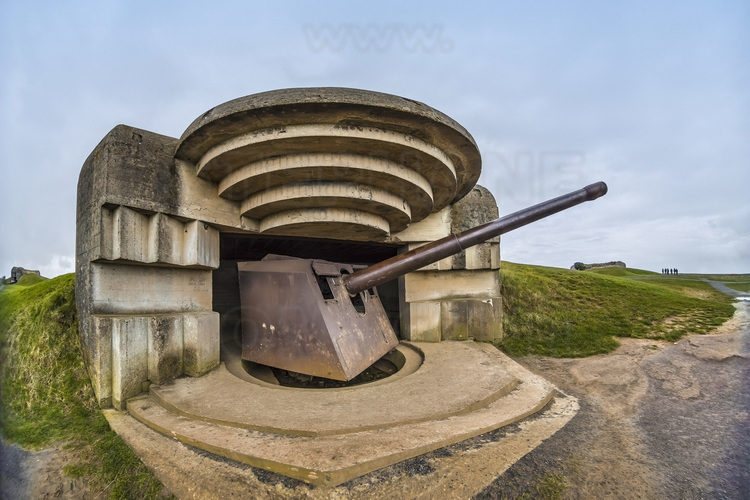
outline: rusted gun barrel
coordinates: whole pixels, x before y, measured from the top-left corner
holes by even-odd
[[[597,182],[578,190],[533,206],[457,234],[453,234],[348,275],[343,276],[343,284],[352,297],[358,293],[390,281],[400,276],[428,265],[485,241],[581,203],[599,198],[607,193],[607,185],[603,182]]]

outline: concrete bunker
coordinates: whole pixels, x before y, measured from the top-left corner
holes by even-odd
[[[178,140],[120,124],[107,134],[84,163],[77,188],[76,295],[82,349],[100,406],[113,406],[161,433],[207,451],[317,485],[335,485],[374,470],[498,428],[540,411],[555,397],[550,413],[568,408],[559,424],[543,432],[552,433],[575,413],[575,399],[555,394],[555,388],[486,344],[502,337],[499,237],[480,238],[462,247],[467,230],[497,219],[498,209],[490,192],[476,184],[482,167],[479,152],[471,135],[451,118],[424,104],[390,95],[353,89],[315,88],[282,90],[247,96],[215,107],[196,119]],[[452,250],[431,260],[415,260],[397,279],[376,289],[386,307],[378,309],[378,325],[390,325],[383,337],[397,345],[387,353],[393,376],[351,387],[313,388],[284,384],[264,366],[248,366],[232,354],[243,341],[238,326],[249,303],[241,297],[251,269],[269,254],[285,255],[272,264],[291,269],[291,258],[312,259],[303,271],[324,277],[330,290],[308,278],[316,294],[334,294],[355,318],[364,310],[341,288],[359,274],[350,264],[371,264],[393,256],[410,257],[412,250],[446,236]],[[553,200],[554,211],[532,206],[527,222],[604,194],[606,186],[600,183]],[[122,425],[122,412],[106,412],[114,428]],[[510,229],[520,226],[518,213],[503,219]],[[369,293],[375,282],[366,281],[357,293]],[[263,291],[248,302],[256,309]],[[261,280],[250,277],[250,289]]]
[[[479,152],[471,135],[453,119],[424,104],[390,95],[353,89],[317,88],[278,90],[244,97],[215,107],[196,119],[178,140],[120,124],[107,134],[85,162],[78,183],[76,291],[82,346],[99,404],[124,409],[127,399],[183,375],[202,376],[221,363],[221,345],[236,335],[232,266],[239,259],[256,260],[265,249],[283,248],[283,253],[369,264],[387,253],[401,252],[498,217],[493,195],[475,184],[482,168]],[[499,286],[499,237],[401,277],[381,291],[400,339],[415,342],[471,339],[490,342],[501,337],[501,300]]]

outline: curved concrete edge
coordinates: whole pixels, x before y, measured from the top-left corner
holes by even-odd
[[[284,479],[247,466],[185,445],[181,441],[154,431],[125,412],[114,410],[103,410],[110,425],[170,491],[179,498],[215,499],[232,497],[279,498],[420,498],[470,498],[479,493],[516,462],[562,428],[578,411],[578,399],[558,392],[549,405],[537,414],[514,425],[503,428],[504,432],[485,434],[416,459],[424,472],[415,475],[409,467],[410,461],[364,476],[340,486],[314,486]],[[467,481],[467,471],[471,471],[471,481]]]
[[[518,376],[520,383],[516,389],[504,397],[472,413],[385,429],[373,430],[333,436],[291,436],[237,428],[196,420],[169,412],[150,397],[136,398],[129,403],[128,408],[133,417],[164,434],[192,446],[256,467],[297,479],[314,485],[333,486],[384,467],[479,435],[519,421],[544,408],[553,397],[555,390],[554,386],[503,356],[505,367]]]
[[[282,422],[278,425],[260,424],[249,419],[244,421],[237,417],[221,416],[223,408],[212,408],[211,414],[205,412],[183,407],[180,403],[162,395],[159,391],[154,391],[148,396],[152,401],[171,413],[196,421],[200,421],[228,427],[292,436],[306,436],[310,437],[343,435],[356,433],[364,431],[379,430],[441,419],[467,414],[482,408],[496,401],[516,389],[519,380],[509,379],[506,384],[485,398],[475,401],[469,405],[454,411],[445,411],[426,416],[374,423],[370,425],[340,426],[334,429],[304,429],[298,426],[290,425],[283,425],[287,422]],[[144,397],[136,397],[128,401],[128,405],[137,403]]]
[[[435,145],[447,155],[456,166],[457,184],[454,188],[454,203],[468,194],[479,179],[481,171],[481,156],[475,141],[465,128],[443,113],[420,102],[388,94],[359,89],[326,87],[282,89],[243,97],[219,105],[204,113],[190,124],[179,140],[174,154],[175,158],[197,165],[206,152],[240,135],[281,127],[293,126],[302,123],[321,122],[355,130],[366,126],[408,135]]]
[[[373,386],[391,383],[415,372],[419,369],[424,361],[425,356],[423,351],[416,345],[407,341],[401,340],[394,350],[401,354],[405,360],[402,368],[392,375],[386,378],[367,383],[366,386]],[[221,356],[227,370],[235,377],[244,381],[265,387],[277,389],[281,387],[278,382],[273,383],[268,381],[262,377],[257,377],[252,375],[245,370],[242,365],[244,361],[241,357],[241,351],[237,348],[230,348],[226,346],[222,346]],[[356,385],[350,389],[356,389]]]
[[[419,101],[385,93],[359,89],[338,87],[315,87],[279,89],[241,97],[215,106],[194,120],[183,133],[179,141],[176,157],[191,159],[201,153],[201,149],[207,149],[205,144],[210,136],[212,143],[220,142],[224,135],[236,134],[238,129],[247,128],[246,122],[254,123],[247,118],[269,111],[277,113],[279,108],[308,107],[319,108],[323,113],[334,114],[336,106],[348,109],[377,110],[378,116],[391,114],[403,121],[407,116],[423,127],[427,124],[432,124],[452,130],[477,149],[476,143],[470,133],[456,121],[445,114]],[[282,116],[288,121],[290,116]],[[412,124],[412,128],[420,129]]]
[[[470,413],[483,408],[504,397],[516,388],[519,378],[509,372],[509,359],[492,346],[473,342],[444,342],[439,344],[408,345],[423,352],[424,359],[421,367],[407,377],[392,376],[377,383],[338,389],[299,389],[250,383],[232,374],[226,363],[200,379],[180,379],[161,386],[151,386],[150,394],[155,403],[174,413],[194,420],[243,429],[297,436],[333,436],[389,428],[447,418]],[[256,401],[265,401],[259,406]]]

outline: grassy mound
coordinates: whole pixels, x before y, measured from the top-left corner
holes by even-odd
[[[74,274],[67,274],[54,279],[25,279],[39,276],[24,275],[16,285],[6,286],[0,293],[0,358],[2,365],[0,376],[0,424],[4,439],[32,449],[63,443],[80,457],[80,461],[65,470],[73,476],[84,476],[102,491],[107,490],[111,498],[155,498],[162,486],[135,455],[109,427],[97,405],[79,348],[74,293]]]
[[[619,268],[601,268],[584,272],[503,262],[501,271],[504,314],[503,324],[505,335],[499,346],[511,355],[539,354],[560,357],[580,357],[609,352],[619,345],[615,337],[649,338],[672,341],[690,333],[707,333],[731,317],[734,312],[731,298],[714,290],[709,284],[699,280],[671,279],[652,272]]]
[[[21,286],[30,286],[47,280],[48,279],[35,274],[24,274],[17,281],[16,285]]]

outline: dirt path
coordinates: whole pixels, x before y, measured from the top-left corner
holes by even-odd
[[[564,498],[663,498],[686,499],[713,498],[750,499],[750,302],[737,302],[738,313],[713,335],[687,337],[675,343],[621,338],[622,346],[611,354],[582,359],[557,359],[529,357],[518,361],[555,383],[561,389],[580,398],[581,410],[563,429],[518,462],[481,494],[478,498],[512,498],[528,492],[533,496],[535,480],[544,474],[564,476],[569,486],[565,491]]]
[[[0,468],[2,475],[0,482],[0,499],[47,499],[82,500],[98,498],[107,498],[107,494],[101,494],[95,491],[82,479],[74,479],[64,474],[63,468],[72,461],[68,452],[60,448],[50,448],[36,452],[25,450],[15,445],[8,445],[0,441]]]

